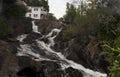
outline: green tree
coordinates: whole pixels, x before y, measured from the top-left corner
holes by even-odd
[[[9,18],[14,17],[24,17],[27,9],[26,8],[23,4],[12,4],[14,5],[10,5],[10,6],[5,8],[4,13],[5,16]]]
[[[26,7],[24,5],[17,3],[16,4],[16,0],[2,0],[2,16],[0,18],[0,39],[3,39],[8,37],[12,34],[13,30],[12,24],[9,19],[13,19],[14,21],[14,18],[19,18],[24,16],[26,12]]]
[[[2,39],[8,37],[10,33],[11,35],[12,32],[12,27],[8,21],[6,19],[2,18],[1,20],[0,18],[0,39]]]
[[[29,5],[27,6],[40,6],[44,7],[48,12],[49,10],[48,0],[28,0],[25,2]]]
[[[27,9],[26,8],[23,4],[16,3],[16,0],[3,0],[3,12],[2,12],[4,16],[8,18],[15,17],[23,17],[25,14]]]
[[[70,22],[73,23],[71,27],[70,25],[64,33],[64,38],[69,40],[75,37],[79,36],[80,31],[83,27],[86,31],[88,31],[91,36],[93,32],[95,34],[94,37],[98,38],[98,43],[101,42],[103,42],[101,46],[101,48],[103,52],[100,54],[104,54],[105,58],[110,64],[110,66],[108,66],[109,73],[109,77],[120,77],[120,73],[119,75],[120,69],[120,37],[120,16],[115,10],[115,8],[118,4],[119,3],[118,0],[87,0],[90,2],[87,4],[82,1],[77,7],[75,6],[73,7],[76,7],[76,11],[76,13],[71,13],[71,10],[74,11],[75,11],[75,10],[71,9],[71,8],[70,5],[67,4],[67,8],[65,20]],[[71,21],[72,14],[76,14],[73,17]]]
[[[74,5],[67,3],[67,9],[65,17],[64,15],[64,20],[68,22],[73,23],[73,22],[75,18],[76,13],[76,9]]]

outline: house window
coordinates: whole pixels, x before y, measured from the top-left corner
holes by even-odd
[[[41,14],[41,18],[43,15],[44,14]]]
[[[34,8],[34,11],[38,11],[38,8]]]
[[[38,15],[39,14],[34,14],[34,17],[37,17]]]
[[[38,15],[39,14],[36,14],[36,18]]]
[[[29,14],[29,17],[31,17],[31,14]]]

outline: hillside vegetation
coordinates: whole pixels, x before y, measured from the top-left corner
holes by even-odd
[[[76,4],[75,6],[73,2],[72,4],[67,3],[67,7],[66,14],[63,18],[64,21],[71,23],[71,27],[70,25],[67,30],[64,33],[64,37],[62,37],[66,40],[69,40],[75,37],[79,37],[82,33],[80,32],[87,32],[88,34],[93,36],[97,38],[98,40],[97,45],[98,43],[98,47],[99,45],[101,49],[101,53],[100,56],[103,56],[105,60],[109,62],[110,65],[108,67],[109,73],[109,77],[120,77],[120,43],[120,15],[115,8],[116,6],[116,9],[119,5],[119,0],[87,0],[90,2],[88,3],[87,3],[83,1],[79,2],[78,0],[79,5],[76,8]],[[120,9],[119,7],[118,9]]]
[[[28,6],[40,6],[44,7],[48,12],[49,10],[48,0],[27,0],[26,2]]]
[[[16,0],[3,0],[1,4],[2,6],[2,11],[0,15],[0,37],[1,39],[8,38],[14,31],[13,30],[13,26],[11,20],[13,20],[17,18],[18,19],[24,17],[26,12],[26,8],[23,4],[17,3],[16,4]]]

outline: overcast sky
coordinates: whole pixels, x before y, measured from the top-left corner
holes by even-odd
[[[50,13],[53,13],[55,17],[56,16],[58,18],[62,17],[65,13],[66,9],[66,3],[72,1],[70,0],[48,0],[49,2],[50,9]]]

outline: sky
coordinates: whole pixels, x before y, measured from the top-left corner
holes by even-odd
[[[66,8],[66,4],[67,2],[71,2],[71,0],[47,0],[49,1],[50,13],[53,13],[56,18],[60,18],[61,17],[65,14]]]

